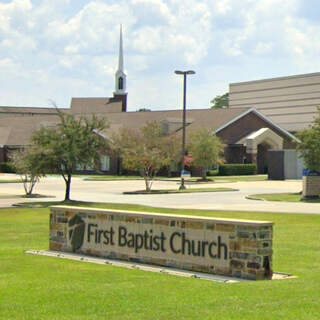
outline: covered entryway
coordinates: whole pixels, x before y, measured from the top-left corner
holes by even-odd
[[[245,138],[246,151],[248,162],[255,163],[257,164],[257,169],[259,174],[266,174],[268,171],[268,150],[271,149],[283,150],[283,138],[270,129],[268,128],[262,128],[257,131],[252,133]]]

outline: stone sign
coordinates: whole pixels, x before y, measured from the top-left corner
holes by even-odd
[[[310,175],[306,176],[303,176],[303,191],[302,193],[303,197],[309,197],[311,198],[320,196],[320,176],[318,175]]]
[[[55,206],[51,208],[50,223],[50,250],[80,253],[90,255],[184,269],[255,280],[272,278],[272,236],[273,222],[222,219],[153,213],[146,213],[116,210],[94,209],[64,206]]]

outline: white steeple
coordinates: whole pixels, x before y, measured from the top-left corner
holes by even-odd
[[[123,64],[124,66],[123,59],[123,52],[122,33],[122,25],[120,25],[120,34],[119,51],[119,55],[118,70],[116,71],[115,78],[115,90],[114,94],[118,95],[122,95],[126,94],[126,74],[124,73]]]
[[[122,25],[120,25],[120,34],[119,51],[119,59],[118,70],[124,71],[123,70],[123,49],[122,32]]]

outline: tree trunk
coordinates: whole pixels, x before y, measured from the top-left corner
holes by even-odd
[[[142,171],[141,169],[141,174],[144,179],[145,183],[145,186],[146,192],[150,192],[151,188],[150,183],[150,179],[148,170],[144,169]]]
[[[146,190],[148,192],[150,192],[150,182],[148,177],[146,176],[144,177]]]
[[[205,167],[203,168],[202,169],[202,180],[204,180],[205,182],[206,178],[206,173],[207,171]]]
[[[71,174],[68,174],[67,177],[66,181],[65,179],[66,186],[65,197],[64,201],[69,201],[70,199],[70,195],[71,179]]]

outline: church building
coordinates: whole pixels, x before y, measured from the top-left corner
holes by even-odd
[[[291,133],[284,129],[258,110],[244,105],[236,108],[218,109],[195,109],[186,111],[187,134],[202,128],[212,128],[215,133],[226,144],[225,153],[225,159],[227,163],[257,163],[259,173],[266,173],[268,166],[268,149],[292,149],[297,140]],[[66,113],[85,116],[93,114],[107,118],[110,126],[106,133],[106,137],[110,136],[125,127],[139,131],[148,121],[156,121],[162,123],[170,134],[179,134],[182,127],[182,109],[145,112],[127,112],[127,104],[126,75],[124,71],[123,36],[121,27],[120,29],[118,68],[115,74],[115,89],[112,97],[72,97],[70,108],[59,109]],[[32,134],[43,126],[53,126],[59,122],[55,108],[4,107],[0,107],[0,162],[7,162],[9,151],[29,145]],[[107,151],[101,160],[101,171],[105,174],[117,174],[119,170],[119,159]],[[92,168],[81,168],[87,173]]]

